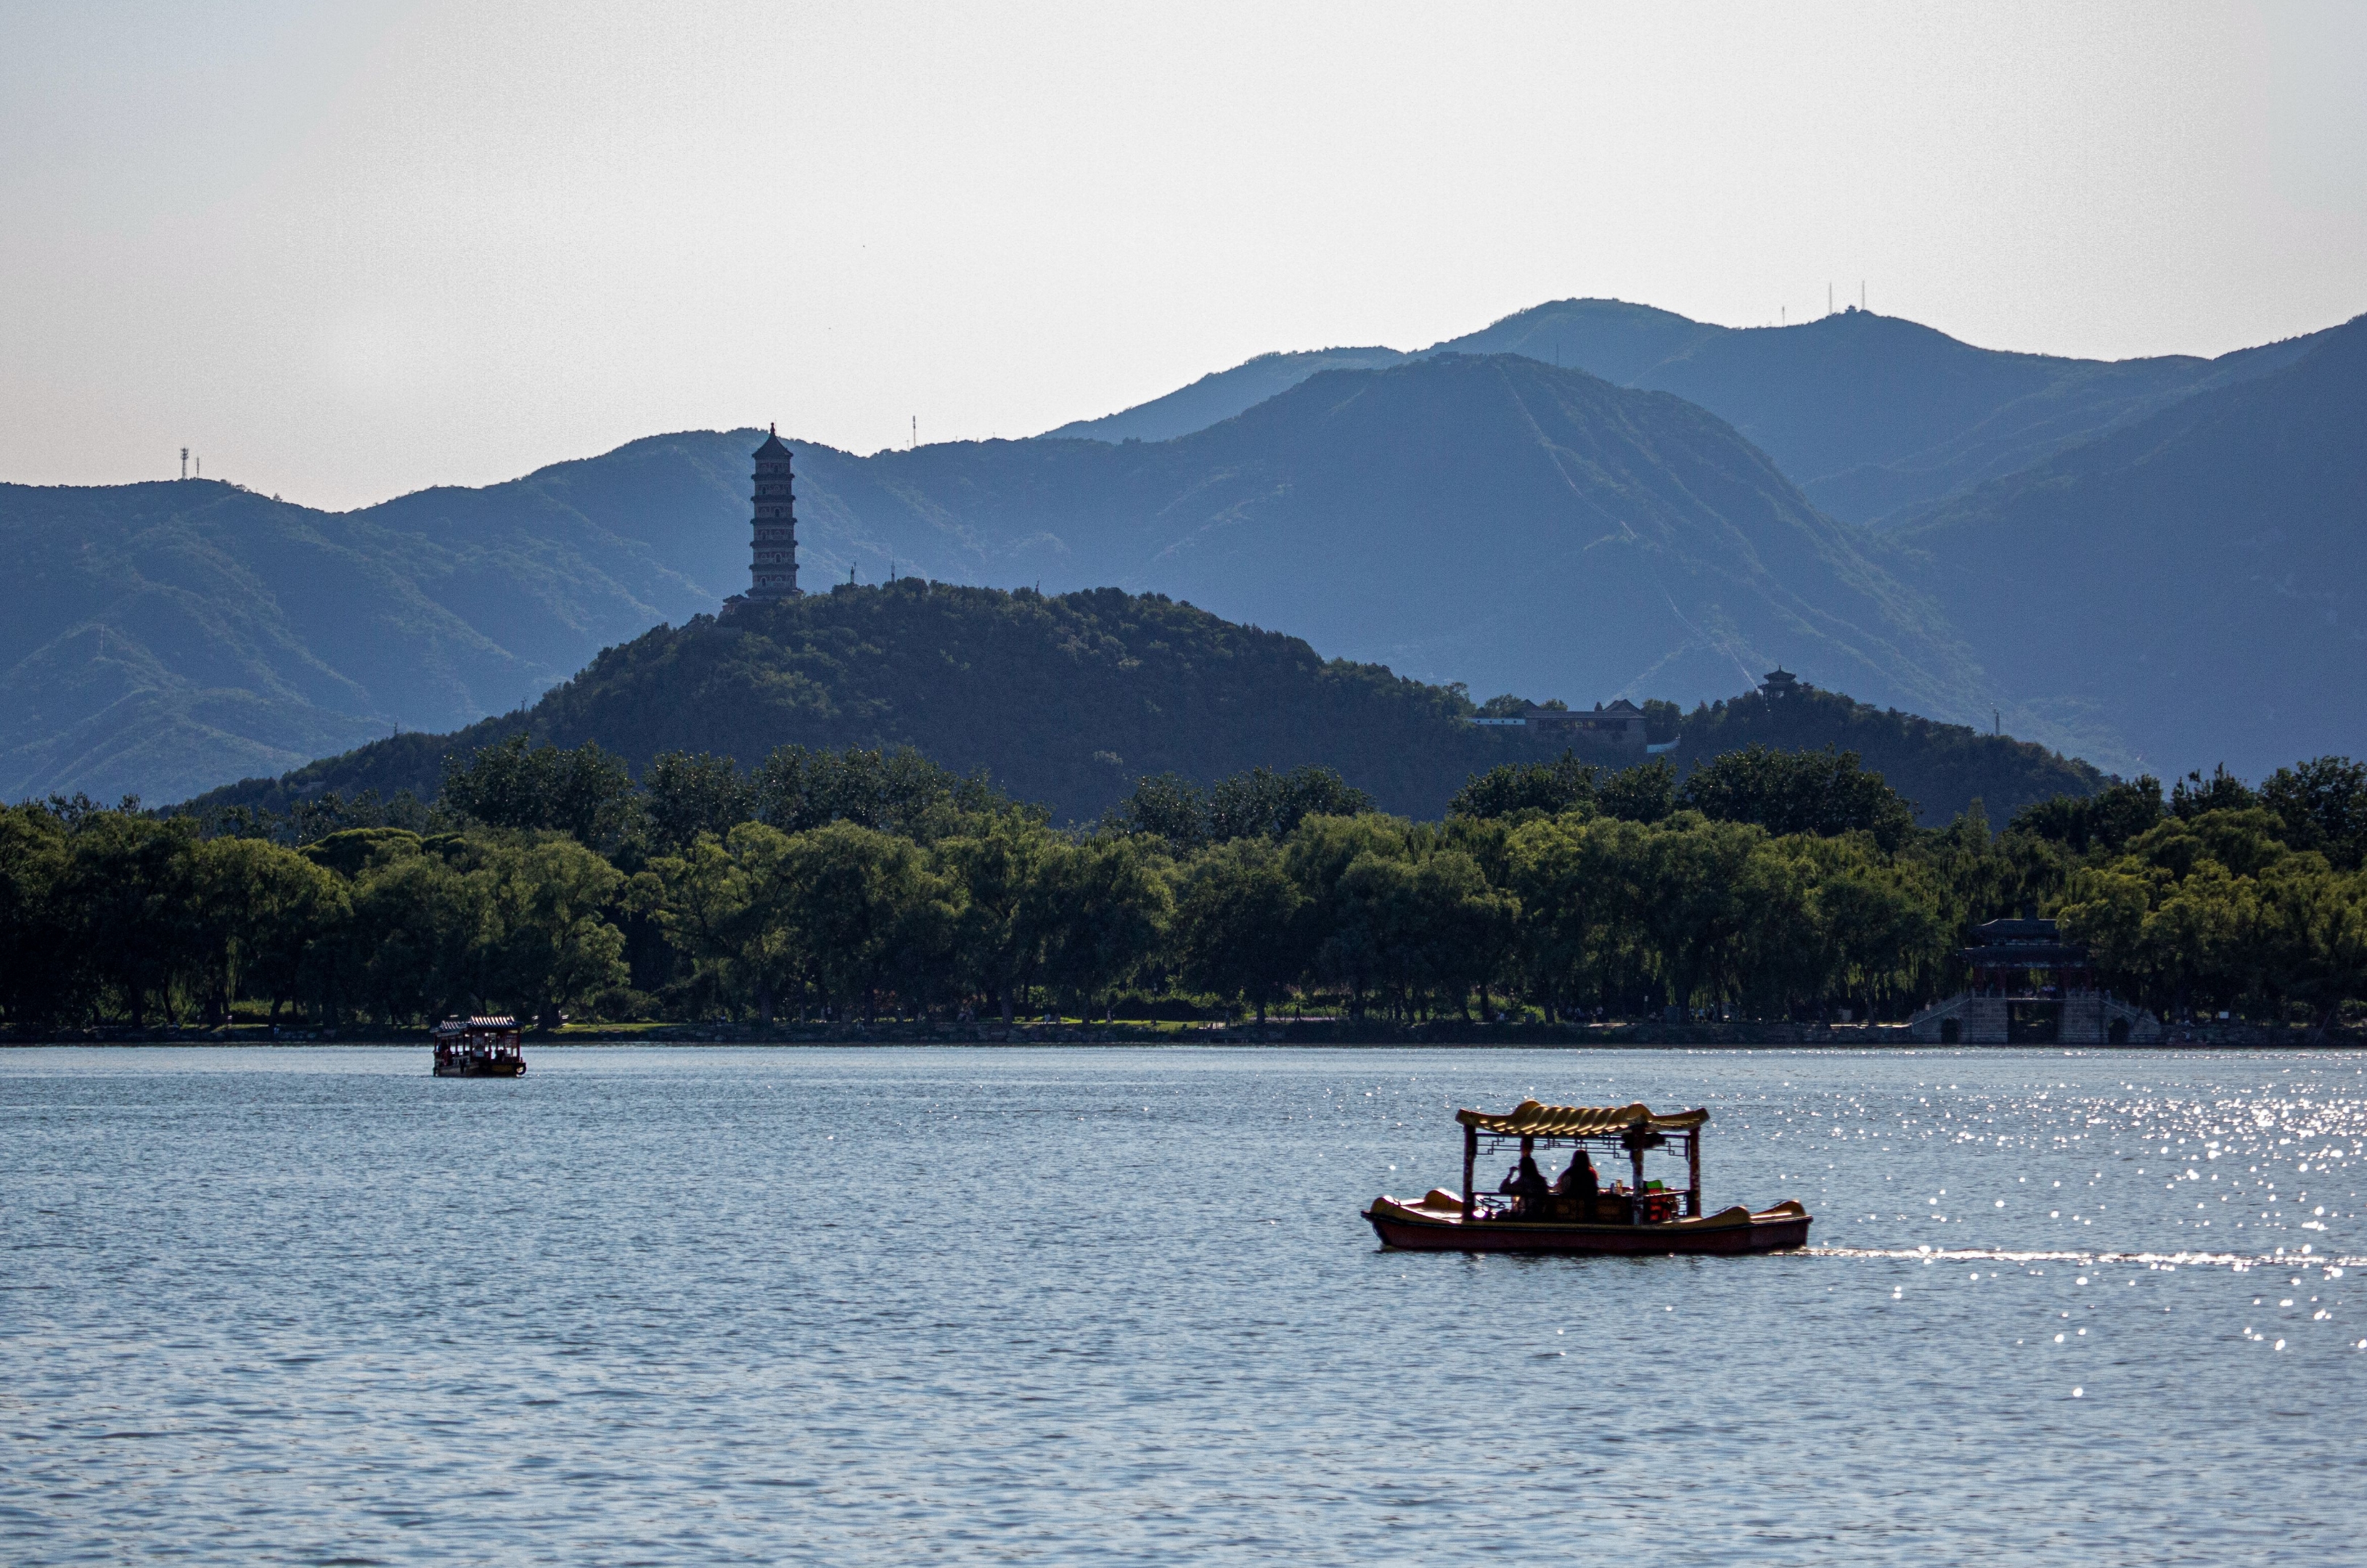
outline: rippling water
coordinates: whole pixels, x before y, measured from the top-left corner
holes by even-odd
[[[2233,1563],[2360,1560],[2367,1311],[2359,1292],[2367,1060],[2356,1054],[816,1050],[542,1050],[519,1082],[435,1080],[420,1050],[36,1050],[0,1054],[0,1557],[21,1564],[168,1556],[190,1562],[1557,1562]],[[1800,1196],[1818,1216],[1811,1253],[1755,1258],[1527,1259],[1384,1253],[1355,1212],[1367,1199],[1459,1181],[1455,1106],[1505,1108],[1526,1095],[1564,1102],[1710,1106],[1704,1176],[1711,1205]]]

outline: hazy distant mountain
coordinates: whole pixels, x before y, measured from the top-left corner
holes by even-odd
[[[1545,303],[1502,318],[1486,327],[1433,346],[1426,353],[1520,354],[1561,367],[1580,368],[1622,385],[1633,385],[1654,368],[1731,330],[1694,321],[1674,312],[1614,300],[1576,299]]]
[[[1992,677],[2068,726],[2121,733],[2127,764],[2177,769],[2222,762],[2248,776],[2308,755],[2367,752],[2367,316],[2320,335],[2299,361],[2248,383],[2214,391],[1933,509],[1899,530],[1898,542],[1920,557],[1920,581],[1945,603]]]
[[[80,488],[0,485],[0,547],[17,569],[0,583],[0,800],[61,791],[176,799],[237,777],[275,773],[396,729],[446,731],[530,702],[606,646],[711,609],[747,582],[750,431],[657,437],[482,489],[439,487],[346,514],[323,513],[211,481]],[[866,553],[872,536],[831,498],[814,499],[800,531],[822,579],[860,560],[876,579],[895,559],[892,537]],[[800,457],[842,464],[841,488],[872,512],[890,510],[847,455],[801,447]]]
[[[1308,377],[1328,369],[1386,368],[1409,357],[1387,347],[1263,354],[1230,369],[1212,373],[1185,387],[1151,401],[1100,418],[1072,422],[1047,433],[1051,437],[1078,437],[1120,442],[1127,440],[1160,441],[1202,429],[1288,389]]]
[[[218,483],[195,481],[102,488],[0,486],[0,544],[14,566],[0,600],[0,799],[74,790],[170,799],[244,773],[273,771],[397,727],[446,729],[528,700],[572,672],[598,646],[713,606],[719,589],[684,576],[660,528],[655,540],[612,531],[602,514],[635,510],[637,460],[621,453],[587,486],[562,472],[481,491],[436,490],[342,516],[288,505]],[[709,477],[676,458],[668,468],[674,482],[697,486]]]
[[[654,631],[609,651],[529,710],[491,719],[458,734],[385,739],[277,779],[250,779],[191,803],[199,812],[235,803],[277,810],[323,792],[435,795],[446,756],[464,756],[518,731],[564,746],[596,742],[639,768],[669,749],[730,755],[753,767],[777,746],[912,746],[957,771],[985,770],[1011,794],[1051,807],[1057,820],[1094,820],[1144,776],[1172,771],[1205,783],[1254,767],[1330,766],[1390,810],[1435,819],[1468,777],[1503,761],[1560,755],[1563,744],[1462,722],[1472,704],[1458,691],[1398,678],[1386,669],[1322,658],[1301,639],[1234,624],[1165,597],[1098,590],[1057,597],[906,581],[890,585],[839,588]],[[1941,823],[1982,795],[1999,821],[2026,801],[2095,790],[2096,772],[2029,744],[1887,713],[1818,691],[1771,705],[1753,695],[1692,716],[1674,756],[1680,764],[1753,743],[1855,749]]]
[[[1574,300],[1542,304],[1419,353],[1512,353],[1587,370],[1620,384],[1673,392],[1723,417],[1768,454],[1813,503],[1845,521],[1873,521],[2027,466],[2069,445],[2147,415],[2195,392],[2239,381],[2293,362],[2315,339],[2302,338],[2208,359],[2176,356],[2112,362],[1980,349],[1910,322],[1852,309],[1786,328],[1727,328],[1618,301]],[[1331,368],[1320,355],[1268,355],[1131,411],[1063,427],[1050,435],[1160,439],[1227,418],[1281,389],[1282,379]]]

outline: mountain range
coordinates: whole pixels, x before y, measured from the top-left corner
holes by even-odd
[[[809,587],[851,577],[1157,591],[1422,680],[1570,699],[1716,699],[1779,663],[1883,706],[2014,732],[2120,771],[2227,765],[2251,774],[2316,751],[2360,750],[2359,637],[2350,627],[2361,552],[2362,323],[2219,358],[2087,362],[1982,351],[1911,324],[1854,311],[1786,329],[1729,329],[1613,301],[1546,305],[1428,350],[1349,349],[1256,359],[1136,409],[1038,437],[853,454],[798,442],[799,541]],[[210,481],[77,489],[0,485],[0,537],[21,564],[0,597],[0,798],[75,790],[175,799],[403,730],[448,731],[530,703],[605,648],[711,609],[746,579],[749,431],[660,436],[483,489],[441,488],[330,515]]]
[[[1669,312],[1617,301],[1571,300],[1543,304],[1412,354],[1377,347],[1263,356],[1127,411],[1058,427],[1048,436],[1154,441],[1188,434],[1250,408],[1309,376],[1337,368],[1374,369],[1441,354],[1513,354],[1585,370],[1623,386],[1670,392],[1716,414],[1769,455],[1818,508],[1844,520],[1874,523],[2030,464],[2201,392],[2264,375],[2301,358],[2322,334],[2205,358],[2178,356],[2105,361],[1980,349],[1914,323],[1851,308],[1787,328],[1733,328],[1700,323]]]
[[[2159,414],[1915,515],[1893,534],[1896,568],[1968,630],[1988,678],[2063,731],[2120,726],[2141,766],[2173,774],[2222,758],[2254,777],[2273,762],[2325,751],[2367,751],[2367,319],[2324,335],[2310,354],[2276,373],[2201,393]]]

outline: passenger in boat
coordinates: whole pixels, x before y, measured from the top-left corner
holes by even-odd
[[[1514,1198],[1513,1212],[1517,1215],[1527,1215],[1537,1210],[1550,1194],[1552,1188],[1531,1153],[1524,1152],[1516,1165],[1510,1170],[1499,1190]]]
[[[1571,1163],[1553,1185],[1557,1217],[1590,1222],[1594,1218],[1594,1203],[1599,1185],[1597,1174],[1584,1146],[1580,1144],[1575,1148]]]
[[[1575,1150],[1571,1163],[1557,1179],[1553,1189],[1557,1196],[1578,1197],[1591,1202],[1599,1188],[1599,1178],[1585,1148],[1581,1145]]]

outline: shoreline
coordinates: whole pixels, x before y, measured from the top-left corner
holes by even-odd
[[[2306,1027],[2219,1023],[2181,1027],[2156,1043],[2108,1045],[2033,1040],[1986,1045],[1942,1045],[1911,1040],[1904,1024],[1738,1023],[1672,1026],[1647,1021],[1579,1025],[1451,1023],[1418,1024],[1305,1020],[1265,1024],[921,1023],[884,1022],[873,1025],[584,1025],[526,1037],[527,1047],[649,1045],[690,1046],[1008,1045],[1020,1047],[1217,1046],[1610,1049],[1814,1047],[1907,1051],[2015,1050],[2033,1046],[2137,1051],[2225,1049],[2367,1050],[2367,1028],[2335,1027],[2320,1037]],[[0,1048],[28,1049],[71,1046],[342,1047],[429,1048],[429,1029],[372,1027],[271,1032],[265,1025],[209,1029],[133,1028],[124,1025],[4,1039]]]

